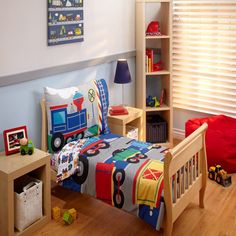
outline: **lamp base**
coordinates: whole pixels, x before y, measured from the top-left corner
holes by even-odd
[[[126,109],[123,105],[120,105],[116,106],[111,106],[110,111],[109,109],[109,113],[111,116],[120,115],[125,115],[129,114],[127,108]]]

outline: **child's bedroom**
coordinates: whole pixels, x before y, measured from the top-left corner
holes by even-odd
[[[101,0],[97,2],[90,0],[55,0],[27,1],[2,1],[0,13],[0,111],[0,236],[65,236],[105,236],[143,235],[185,236],[236,235],[236,128],[236,0]]]

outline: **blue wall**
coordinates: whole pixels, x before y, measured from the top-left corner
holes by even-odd
[[[63,74],[43,78],[29,82],[4,87],[0,87],[0,150],[4,150],[3,131],[6,129],[12,128],[24,125],[26,125],[28,130],[28,135],[33,141],[35,145],[39,148],[41,144],[41,116],[40,101],[43,95],[43,88],[46,86],[56,88],[61,88],[80,85],[85,83],[93,79],[99,79],[103,78],[107,81],[110,93],[110,105],[118,104],[122,102],[121,91],[122,85],[114,84],[113,82],[116,64],[116,62],[109,63]],[[129,84],[125,85],[125,103],[129,105],[135,105],[135,60],[133,58],[128,60],[130,70],[133,81]]]

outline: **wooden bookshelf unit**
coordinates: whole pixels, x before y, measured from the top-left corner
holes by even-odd
[[[163,118],[167,123],[167,129],[166,140],[163,144],[171,146],[173,142],[173,119],[172,96],[172,29],[172,0],[136,0],[136,106],[144,111],[144,137],[146,141],[146,128],[147,116],[157,114]],[[161,70],[153,72],[147,69],[147,62],[146,49],[148,48],[152,48],[160,50],[160,57],[162,62],[163,62]],[[159,100],[163,89],[165,93],[164,103],[158,107],[146,106],[146,99],[149,95],[157,97]],[[151,21],[158,21],[161,35],[153,35],[155,36],[146,35],[146,29]]]

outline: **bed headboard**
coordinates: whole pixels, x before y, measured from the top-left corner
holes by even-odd
[[[47,140],[47,120],[46,105],[46,101],[44,97],[41,101],[41,105],[42,117],[42,122],[41,139],[41,150],[45,151],[46,153],[48,149]]]

